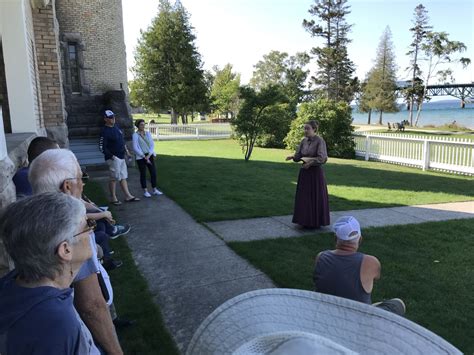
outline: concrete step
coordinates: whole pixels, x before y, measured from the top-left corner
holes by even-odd
[[[81,166],[86,168],[87,170],[93,167],[96,169],[99,168],[107,169],[107,165],[105,162],[103,154],[100,152],[98,144],[98,138],[92,139],[83,138],[77,139],[70,137],[70,149],[76,156]]]

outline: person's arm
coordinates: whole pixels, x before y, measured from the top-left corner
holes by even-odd
[[[102,211],[98,212],[90,212],[86,213],[87,220],[88,219],[96,220],[106,219],[109,223],[113,224],[116,222],[115,221],[110,211]]]
[[[303,143],[303,140],[298,146],[296,151],[294,155],[293,156],[293,161],[296,162],[300,161],[300,160],[303,156],[301,152],[302,147]]]
[[[75,283],[74,290],[74,304],[81,318],[87,326],[99,346],[104,350],[106,354],[123,354],[111,317],[108,307],[103,297],[96,274],[93,274],[88,277]]]
[[[154,156],[156,155],[154,151],[154,141],[152,137],[150,132],[148,130],[146,133],[148,139],[149,145],[150,151],[149,149],[150,155],[150,156]]]
[[[107,160],[113,158],[113,155],[108,148],[108,137],[104,130],[102,130],[101,133],[100,137],[99,144],[100,151],[104,154],[105,160]]]
[[[138,133],[134,133],[132,136],[133,149],[134,149],[135,154],[138,158],[143,159],[144,157],[144,155],[142,150],[140,146],[138,141],[139,137],[138,138]]]
[[[325,141],[321,138],[320,138],[317,145],[315,155],[311,162],[307,163],[304,164],[304,167],[316,166],[321,165],[327,162],[328,157],[327,154],[327,150]]]

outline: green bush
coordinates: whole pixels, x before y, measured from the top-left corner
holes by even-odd
[[[267,108],[264,112],[262,124],[264,133],[257,139],[256,144],[257,146],[267,148],[284,148],[285,146],[284,140],[290,129],[290,125],[295,116],[295,111],[286,103],[281,104],[277,104]]]
[[[333,157],[346,158],[355,158],[354,143],[352,137],[353,127],[351,126],[352,120],[350,106],[344,102],[336,102],[325,99],[321,99],[316,101],[301,104],[297,114],[297,118],[292,121],[289,132],[284,141],[288,149],[295,150],[305,135],[303,128],[306,122],[313,119],[319,121],[319,135],[321,135],[327,144],[328,155]]]

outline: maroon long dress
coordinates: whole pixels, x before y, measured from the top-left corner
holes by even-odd
[[[299,173],[295,199],[294,212],[292,222],[308,228],[317,228],[330,224],[330,219],[328,193],[324,171],[321,165],[327,162],[327,153],[325,141],[319,136],[303,138],[294,156],[294,161],[298,163],[303,157],[314,158],[316,159],[310,163],[311,166],[307,169],[302,167]]]

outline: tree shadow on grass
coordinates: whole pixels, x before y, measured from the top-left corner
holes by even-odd
[[[293,164],[264,161],[252,161],[246,162],[242,159],[231,159],[189,156],[164,156],[159,156],[157,167],[159,185],[164,191],[197,219],[206,221],[291,214],[293,209],[294,197],[299,169],[298,164]],[[386,170],[377,167],[383,164],[354,160],[346,161],[337,160],[324,166],[330,196],[330,210],[346,210],[465,200],[474,199],[474,179],[470,178],[430,173],[388,165]]]

